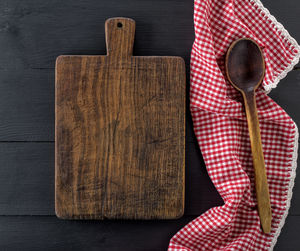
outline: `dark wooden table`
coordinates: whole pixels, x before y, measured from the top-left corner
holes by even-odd
[[[184,225],[208,209],[223,203],[208,177],[192,128],[191,118],[189,112],[187,119],[186,154],[186,208],[184,217],[178,220],[166,221],[65,221],[57,219],[54,212],[54,63],[57,56],[63,54],[105,54],[104,22],[108,17],[125,16],[134,18],[137,22],[134,55],[177,55],[185,58],[189,70],[189,57],[194,37],[193,24],[193,0],[187,0],[63,0],[44,1],[40,0],[0,0],[0,7],[0,118],[0,250],[166,250],[170,238]],[[296,67],[279,85],[270,95],[277,102],[300,124],[299,100],[300,88],[300,68]],[[300,250],[300,184],[300,178],[297,178],[290,213],[274,250]],[[300,15],[300,3],[296,0],[263,0],[264,4],[285,26],[296,39],[300,42],[300,30],[298,26]]]

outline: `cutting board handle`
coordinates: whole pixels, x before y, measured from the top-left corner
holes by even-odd
[[[132,56],[134,40],[135,32],[135,22],[133,19],[120,17],[112,18],[106,20],[105,25],[106,44],[107,50],[107,56],[120,58],[127,58]]]

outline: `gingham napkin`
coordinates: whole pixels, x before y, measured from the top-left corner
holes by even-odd
[[[283,225],[289,209],[295,175],[297,152],[298,132],[297,127],[293,121],[266,93],[276,86],[279,81],[287,74],[299,60],[300,49],[298,44],[263,6],[259,0],[195,0],[194,17],[196,36],[191,55],[191,72],[190,107],[193,119],[194,129],[206,166],[209,175],[216,188],[224,200],[224,206],[212,208],[180,230],[170,241],[169,250],[272,250]],[[266,75],[262,86],[257,92],[257,103],[261,134],[271,200],[272,216],[272,229],[271,234],[264,234],[261,230],[254,187],[254,173],[247,124],[241,96],[229,83],[226,79],[224,69],[224,60],[227,49],[233,41],[245,37],[252,38],[262,47],[266,64]]]

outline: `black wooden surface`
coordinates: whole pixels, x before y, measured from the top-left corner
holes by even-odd
[[[182,219],[173,221],[60,221],[54,215],[54,61],[59,54],[105,54],[104,22],[108,17],[119,16],[133,17],[137,21],[134,55],[174,55],[184,57],[189,75],[189,56],[194,37],[193,24],[193,1],[187,0],[54,0],[50,1],[36,0],[0,0],[0,6],[0,132],[0,250],[165,250],[171,237],[185,224],[211,207],[223,204],[222,200],[214,188],[208,176],[192,130],[192,125],[189,113],[187,119],[186,170],[186,206],[185,215]],[[300,87],[300,72],[297,67],[269,95],[278,103],[300,124],[299,101]],[[300,229],[300,178],[297,177],[290,213],[275,250],[300,250],[300,243],[299,233]],[[300,32],[298,23],[300,15],[300,4],[298,0],[262,0],[265,5],[299,42]]]

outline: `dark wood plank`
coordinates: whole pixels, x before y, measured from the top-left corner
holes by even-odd
[[[71,250],[75,251],[80,250],[85,250],[118,251],[121,249],[125,251],[158,251],[167,249],[170,238],[180,229],[195,217],[185,217],[179,220],[163,221],[63,221],[58,219],[54,216],[46,216],[42,217],[32,216],[21,216],[17,217],[11,216],[0,216],[0,250],[28,250],[32,251],[47,250],[54,250],[61,251]],[[300,243],[299,235],[300,227],[300,216],[288,216],[287,220],[275,247],[274,251],[291,251],[298,250]]]
[[[284,25],[285,28],[289,31],[290,35],[294,37],[299,43],[300,40],[300,31],[298,27],[299,21],[300,10],[299,5],[299,1],[297,0],[288,0],[290,1],[282,0],[261,0],[261,1],[264,5],[277,20]]]
[[[0,206],[0,215],[54,215],[54,143],[0,143],[0,197],[1,201]],[[186,192],[185,215],[199,215],[212,207],[224,204],[222,200],[215,189],[208,176],[197,143],[188,143],[186,147]],[[289,213],[292,215],[300,215],[300,197],[296,195],[300,194],[300,177],[298,174],[295,181],[294,194]]]
[[[104,54],[105,49],[104,42],[104,37],[101,31],[106,18],[116,16],[126,16],[134,18],[139,23],[136,50],[135,54],[146,55],[173,55],[184,56],[187,61],[190,51],[193,40],[193,1],[175,0],[163,0],[156,4],[149,0],[131,0],[129,5],[127,1],[111,0],[100,1],[94,0],[81,0],[77,1],[67,0],[62,4],[60,0],[46,1],[29,0],[25,1],[11,0],[2,0],[0,6],[0,19],[1,23],[0,38],[0,48],[5,48],[0,59],[0,68],[54,68],[54,61],[57,56],[63,54]],[[300,33],[298,27],[299,8],[295,8],[298,0],[263,0],[264,4],[277,19],[282,22],[285,26],[296,39],[300,40]]]
[[[295,216],[289,216],[287,217],[286,222],[282,230],[274,249],[274,251],[294,251],[299,250],[300,244],[299,231],[300,233],[300,217],[299,215]]]
[[[127,18],[111,18],[106,21],[105,25],[108,54],[101,56],[59,56],[56,65],[56,103],[55,174],[55,202],[56,212],[59,217],[66,219],[174,219],[181,217],[184,212],[185,118],[185,92],[186,86],[185,63],[181,57],[159,56],[132,56],[135,30],[135,20]]]
[[[0,219],[0,250],[14,250],[31,251],[50,250],[63,251],[68,250],[79,251],[86,250],[117,251],[122,250],[135,251],[152,251],[167,250],[168,244],[170,239],[175,233],[194,218],[192,217],[185,217],[179,220],[163,221],[65,221],[57,219],[55,216],[49,217],[2,217]]]
[[[0,215],[43,215],[54,214],[54,143],[0,143]]]
[[[0,215],[55,215],[54,204],[54,143],[0,143]],[[185,215],[199,215],[209,208],[223,204],[222,200],[216,191],[207,174],[197,143],[190,143],[186,145],[186,191]]]
[[[280,81],[277,87],[278,88],[273,89],[269,94],[269,96],[287,112],[295,122],[298,125],[300,125],[300,112],[299,114],[300,101],[299,97],[300,91],[300,72],[299,70],[295,70],[288,73],[287,77]]]
[[[63,54],[73,55],[80,54],[95,54],[101,55],[105,54],[104,29],[104,23],[107,18],[120,16],[134,18],[137,22],[137,34],[134,55],[167,55],[182,56],[188,60],[194,36],[193,25],[193,1],[175,0],[163,0],[158,3],[148,0],[135,0],[131,1],[109,0],[100,1],[96,0],[81,0],[77,1],[67,0],[63,2],[59,0],[47,1],[29,0],[25,1],[13,0],[3,0],[0,4],[0,20],[1,24],[0,35],[0,47],[5,49],[1,55],[0,62],[0,68],[10,69],[23,68],[54,68],[56,57]]]
[[[54,71],[52,70],[23,70],[21,69],[16,71],[4,70],[0,70],[0,108],[0,114],[1,118],[0,127],[0,141],[54,141]]]

